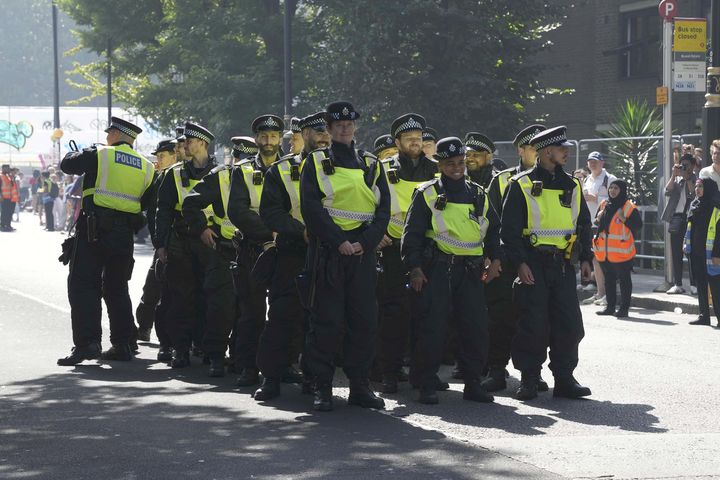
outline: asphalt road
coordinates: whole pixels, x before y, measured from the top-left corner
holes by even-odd
[[[90,362],[74,367],[57,367],[54,361],[70,352],[71,332],[65,285],[67,269],[56,261],[64,234],[43,232],[34,217],[24,214],[16,232],[0,234],[0,478],[97,478],[110,479],[173,478],[322,478],[465,479],[488,478],[720,478],[720,347],[720,331],[716,328],[687,326],[690,316],[633,309],[628,320],[594,316],[594,308],[584,307],[586,337],[581,346],[581,363],[575,376],[593,389],[593,397],[584,401],[554,400],[549,393],[528,404],[511,399],[518,380],[511,379],[510,390],[497,396],[495,405],[482,405],[461,400],[462,384],[452,382],[452,391],[441,394],[441,405],[427,406],[415,402],[416,392],[403,385],[399,394],[385,396],[388,409],[379,413],[345,405],[347,389],[336,388],[336,411],[322,414],[312,411],[310,399],[293,386],[284,386],[283,397],[264,406],[250,398],[251,389],[236,389],[233,376],[211,381],[199,361],[190,369],[175,371],[155,361],[157,343],[142,344],[139,358],[129,363]],[[132,302],[137,303],[152,250],[138,246],[131,288]],[[105,347],[109,346],[105,321]]]

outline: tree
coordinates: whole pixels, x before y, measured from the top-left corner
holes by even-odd
[[[493,136],[506,138],[529,120],[524,107],[545,91],[536,78],[540,68],[532,62],[533,55],[547,45],[542,35],[557,26],[566,6],[566,2],[478,0],[411,0],[382,2],[334,0],[284,0],[293,2],[293,80],[296,114],[305,115],[321,109],[331,100],[350,99],[363,115],[358,136],[366,146],[377,135],[387,132],[394,117],[409,111],[421,112],[441,134],[460,136],[471,130],[479,130]],[[250,120],[261,113],[282,112],[282,1],[276,0],[117,0],[110,5],[92,0],[59,0],[61,5],[83,28],[79,33],[82,45],[96,52],[104,53],[111,38],[117,97],[165,130],[181,119],[194,118],[207,124],[220,138],[247,132]],[[80,68],[97,94],[101,93],[104,64],[100,62]]]
[[[656,148],[659,143],[659,139],[643,138],[636,140],[626,140],[610,141],[609,146],[610,154],[619,161],[613,166],[614,172],[618,178],[627,180],[629,184],[629,192],[634,195],[640,205],[653,205],[657,200],[656,196],[657,188],[657,170],[658,164]],[[628,99],[616,114],[616,121],[611,124],[611,129],[603,134],[607,138],[644,137],[656,137],[662,135],[663,129],[662,120],[655,108],[649,106],[645,100]]]

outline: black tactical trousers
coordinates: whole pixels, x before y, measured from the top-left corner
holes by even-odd
[[[257,365],[265,378],[280,379],[284,370],[291,364],[297,361],[297,349],[292,347],[302,335],[305,327],[307,314],[301,304],[295,281],[296,277],[303,269],[305,262],[305,252],[285,252],[278,250],[275,268],[268,292],[268,307],[267,321],[260,337],[257,352]]]
[[[373,251],[357,256],[340,255],[336,250],[328,250],[321,257],[318,265],[316,282],[315,304],[310,315],[309,328],[304,355],[304,363],[310,374],[314,376],[318,384],[331,384],[334,376],[336,354],[343,351],[343,369],[349,379],[366,380],[374,355],[377,331],[377,304],[376,295],[377,273],[377,257]]]
[[[512,340],[517,329],[519,310],[513,303],[513,283],[516,273],[504,265],[501,275],[485,285],[485,294],[489,319],[488,327],[489,337],[489,346],[487,363],[489,367],[505,368],[510,360]]]
[[[156,273],[157,252],[155,252],[151,266],[148,270],[143,288],[143,293],[135,313],[138,326],[138,329],[150,329],[155,326],[157,336],[161,346],[171,346],[171,341],[166,323],[166,315],[169,304],[169,300],[167,292],[167,282],[158,280]]]
[[[406,269],[400,257],[399,239],[395,239],[397,243],[383,249],[380,259],[382,270],[378,278],[377,298],[379,315],[378,336],[378,350],[376,359],[379,364],[380,372],[384,375],[391,375],[399,372],[403,363],[403,358],[406,352],[410,334],[412,316],[411,311],[410,292],[407,286],[408,281]]]
[[[520,311],[518,329],[512,344],[512,358],[515,368],[529,374],[539,374],[542,366],[547,357],[547,346],[550,345],[550,369],[556,378],[571,375],[578,364],[578,346],[584,335],[583,323],[576,292],[576,279],[574,267],[560,257],[531,252],[527,263],[531,270],[535,281],[534,285],[515,284],[513,290],[514,300]]]
[[[259,339],[265,326],[267,303],[267,291],[265,286],[251,280],[250,273],[262,250],[262,246],[243,241],[237,254],[237,260],[236,281],[239,285],[239,291],[237,297],[239,315],[236,318],[234,329],[234,338],[233,355],[238,371],[244,368],[258,368],[256,361]]]
[[[100,343],[102,335],[101,321],[102,315],[101,299],[105,299],[110,325],[110,340],[113,345],[126,345],[135,334],[135,329],[131,302],[128,291],[128,282],[131,276],[134,263],[133,254],[133,233],[129,225],[125,226],[117,225],[111,230],[99,233],[99,240],[89,243],[85,221],[82,216],[78,223],[77,244],[74,255],[70,262],[70,273],[68,277],[68,295],[71,311],[73,334],[73,341],[76,346],[84,346],[94,342]]]
[[[414,384],[431,387],[436,384],[436,375],[442,359],[449,322],[448,313],[452,309],[458,334],[459,360],[465,382],[479,379],[487,357],[488,339],[487,325],[488,321],[483,282],[481,280],[482,269],[472,269],[459,257],[440,257],[432,262],[425,273],[428,279],[417,301],[417,338],[414,350],[409,380]]]

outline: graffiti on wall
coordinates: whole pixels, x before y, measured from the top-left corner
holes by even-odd
[[[14,147],[15,149],[19,150],[25,146],[27,139],[31,137],[33,133],[33,127],[28,121],[22,121],[14,123],[4,120],[0,120],[0,143],[4,143]]]

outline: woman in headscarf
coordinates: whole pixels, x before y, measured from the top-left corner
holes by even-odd
[[[631,272],[636,252],[634,242],[634,238],[641,228],[643,224],[641,216],[633,202],[628,199],[626,182],[621,180],[615,180],[608,187],[609,199],[599,206],[597,217],[598,231],[593,241],[595,255],[600,264],[605,277],[605,286],[607,305],[598,315],[614,315],[619,318],[627,317],[630,306],[632,291]],[[615,309],[617,301],[616,284],[620,282],[621,299],[617,312]]]
[[[696,197],[692,202],[688,210],[688,226],[685,238],[685,252],[689,255],[691,270],[694,276],[698,292],[699,315],[697,319],[689,323],[693,325],[710,325],[710,318],[708,296],[708,283],[712,292],[714,309],[717,317],[720,310],[720,257],[720,241],[716,242],[717,234],[720,200],[718,185],[712,179],[706,178],[697,180],[695,184]]]

